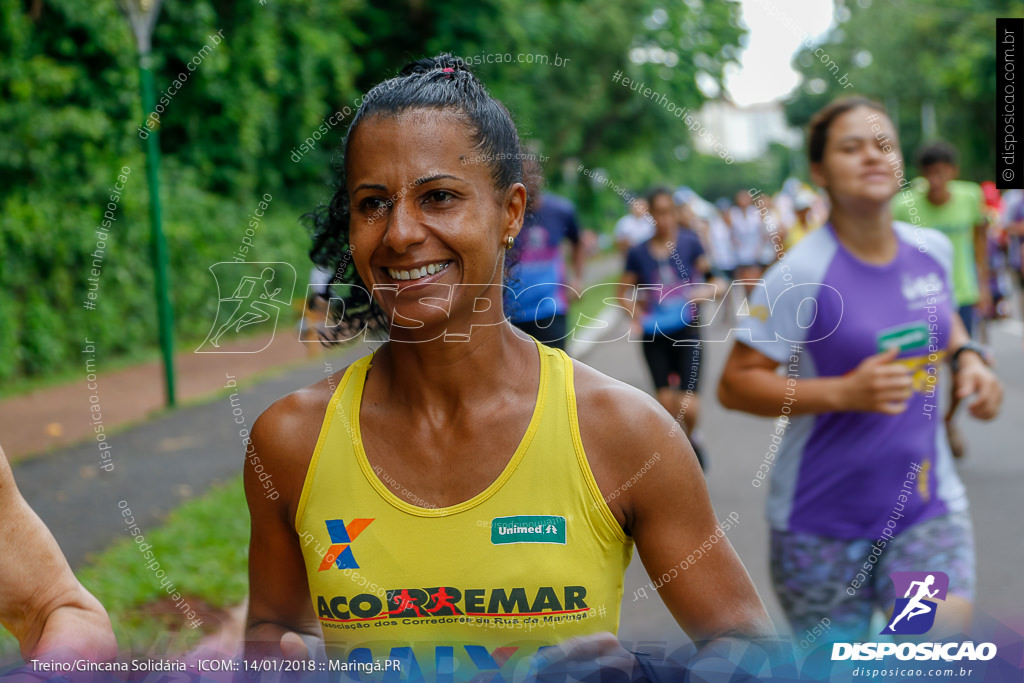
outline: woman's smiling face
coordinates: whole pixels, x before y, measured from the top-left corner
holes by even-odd
[[[500,314],[505,238],[519,233],[525,206],[525,188],[517,183],[503,193],[494,187],[491,166],[482,159],[466,125],[452,112],[419,109],[387,117],[373,117],[359,123],[349,143],[346,174],[351,209],[350,238],[356,269],[390,319],[403,328],[432,328],[458,316],[472,316],[476,297],[492,298],[491,315]]]
[[[827,189],[834,201],[864,203],[885,206],[899,189],[899,181],[890,160],[893,150],[900,163],[898,139],[893,125],[887,116],[869,107],[858,106],[836,117],[829,127],[822,161],[811,165],[812,179],[820,186]]]

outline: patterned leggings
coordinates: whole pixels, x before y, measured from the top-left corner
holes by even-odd
[[[795,643],[806,641],[813,632],[817,641],[854,641],[874,638],[869,629],[874,609],[884,611],[892,608],[896,598],[889,574],[896,571],[941,571],[949,575],[949,592],[973,602],[975,585],[975,555],[972,523],[967,512],[963,511],[932,518],[908,528],[885,544],[869,572],[863,568],[877,542],[866,539],[838,539],[811,534],[772,530],[770,560],[773,587],[791,626]]]

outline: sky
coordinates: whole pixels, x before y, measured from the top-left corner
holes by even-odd
[[[806,35],[819,39],[828,29],[833,20],[833,0],[741,0],[743,21],[750,30],[747,46],[741,55],[740,67],[726,71],[725,85],[733,100],[741,106],[781,99],[799,84],[799,76],[790,65],[792,57]]]

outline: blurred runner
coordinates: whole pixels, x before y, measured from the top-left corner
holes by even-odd
[[[874,609],[890,611],[895,601],[890,571],[942,571],[949,575],[949,595],[939,615],[943,625],[933,637],[960,632],[970,624],[975,582],[975,552],[966,494],[954,467],[945,432],[936,418],[938,363],[949,360],[957,398],[974,397],[968,409],[975,418],[987,420],[998,414],[1003,390],[955,313],[952,245],[940,232],[892,221],[890,201],[899,188],[882,140],[897,140],[895,130],[880,104],[858,97],[834,101],[812,119],[808,134],[812,179],[829,194],[832,208],[829,224],[809,234],[766,274],[765,287],[757,290],[745,323],[749,336],[738,336],[722,375],[718,394],[725,407],[779,419],[775,433],[783,435],[776,454],[757,472],[756,481],[771,475],[767,509],[771,530],[771,571],[774,588],[797,640],[829,618],[828,638],[836,641],[866,638]],[[810,296],[817,306],[801,306]]]
[[[710,258],[712,267],[716,275],[728,283],[732,281],[737,263],[730,225],[728,221],[728,201],[721,200],[716,206],[716,211],[710,218],[708,222],[708,241],[710,249]],[[721,205],[725,201],[725,207]]]
[[[1008,237],[1008,265],[1016,282],[1018,300],[1022,319],[1024,319],[1024,190],[1009,190],[1004,197],[1004,206],[1003,221]]]
[[[731,325],[734,317],[734,308],[733,304],[734,296],[731,286],[736,277],[737,261],[736,246],[731,223],[729,199],[721,198],[714,203],[715,211],[709,222],[709,239],[711,264],[713,271],[724,283],[726,287],[723,303],[719,308],[723,312],[725,324]]]
[[[729,222],[731,226],[735,247],[736,268],[735,275],[737,280],[755,280],[761,277],[763,270],[761,260],[765,246],[765,233],[760,214],[752,204],[750,193],[745,189],[735,193],[736,205],[729,210]],[[749,283],[746,287],[748,294],[753,288]]]
[[[624,292],[631,287],[637,287],[637,310],[643,335],[642,350],[660,402],[687,434],[702,467],[707,468],[703,449],[695,432],[699,414],[698,392],[703,349],[700,341],[698,304],[692,301],[697,298],[714,298],[715,286],[700,288],[691,285],[706,282],[710,267],[699,237],[688,225],[679,225],[672,193],[666,188],[657,188],[650,193],[648,201],[655,224],[655,234],[650,240],[628,251],[622,283]]]
[[[522,230],[516,241],[518,260],[510,270],[510,294],[506,299],[506,309],[514,325],[549,346],[564,350],[566,337],[569,333],[566,320],[570,298],[581,295],[584,260],[584,252],[574,207],[569,200],[549,193],[544,193],[538,197],[535,207],[527,216]],[[565,263],[562,247],[565,241],[570,242],[573,276],[567,283]],[[567,292],[566,283],[571,291]]]
[[[615,226],[614,231],[615,244],[621,254],[625,255],[629,249],[650,239],[654,232],[653,221],[649,213],[649,208],[646,199],[636,197],[627,203],[629,213],[619,219]]]
[[[987,251],[991,307],[984,320],[998,320],[1009,316],[1009,298],[1014,288],[1009,276],[1008,263],[1009,234],[1002,218],[1004,208],[1001,194],[992,181],[984,181],[981,185],[984,197],[985,215],[988,227],[987,234]]]
[[[894,197],[892,205],[894,219],[936,229],[945,234],[953,244],[954,270],[954,292],[957,311],[969,335],[973,337],[977,313],[976,309],[987,311],[991,303],[988,280],[986,223],[982,190],[978,184],[956,179],[959,172],[956,150],[946,142],[935,142],[922,147],[917,154],[919,171],[927,182],[926,187],[919,184],[910,186],[908,197],[902,192]]]
[[[813,221],[811,211],[814,200],[814,195],[806,191],[800,190],[794,201],[795,220],[788,227],[784,240],[784,244],[787,251],[796,245],[810,232],[818,227],[817,223]]]

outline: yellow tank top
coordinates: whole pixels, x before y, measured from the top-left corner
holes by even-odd
[[[382,483],[391,475],[369,464],[360,436],[359,407],[372,355],[350,365],[332,398],[308,470],[296,514],[296,527],[302,548],[314,612],[318,615],[329,657],[355,663],[398,659],[403,680],[468,680],[481,671],[503,674],[506,680],[519,679],[538,649],[576,636],[618,629],[624,573],[632,556],[633,540],[624,534],[599,491],[580,440],[571,359],[561,351],[537,344],[542,364],[536,407],[524,437],[498,479],[468,501],[444,508],[415,505],[415,494],[397,495]]]

